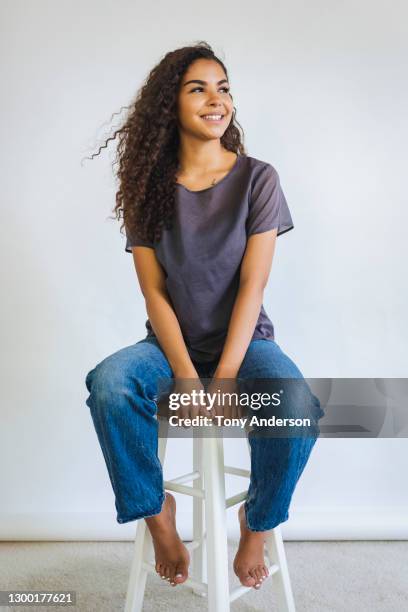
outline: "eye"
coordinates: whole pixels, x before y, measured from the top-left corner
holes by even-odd
[[[201,86],[198,86],[193,89],[190,93],[192,93],[198,90],[202,90],[203,88]],[[229,93],[230,89],[230,88],[225,86],[220,88],[221,89],[225,90],[226,93]]]

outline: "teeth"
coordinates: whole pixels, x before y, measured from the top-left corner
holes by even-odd
[[[220,120],[222,117],[222,115],[207,115],[202,117],[205,119]]]

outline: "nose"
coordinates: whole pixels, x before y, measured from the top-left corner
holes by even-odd
[[[209,108],[213,111],[211,112],[216,112],[225,113],[224,108],[221,102],[210,102],[209,104]]]
[[[218,91],[216,92],[214,92],[213,95],[210,95],[210,100],[209,104],[212,105],[221,106],[222,104],[222,98]]]

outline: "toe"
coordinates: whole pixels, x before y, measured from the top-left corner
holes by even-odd
[[[261,567],[257,567],[255,570],[256,577],[257,581],[257,584],[262,585],[263,576],[263,572]]]
[[[263,575],[265,580],[269,575],[269,572],[267,567],[265,566],[263,566]]]
[[[176,569],[174,565],[170,567],[169,580],[170,583],[173,587],[175,584],[175,573],[176,573],[175,569]]]
[[[159,563],[155,566],[157,567],[157,571],[160,577],[163,578],[164,574],[164,571],[162,563]]]
[[[253,576],[245,569],[239,568],[235,568],[235,572],[243,586],[251,587],[255,585],[255,580]]]
[[[240,578],[241,582],[244,586],[253,587],[255,584],[255,580],[253,576],[252,576],[248,573],[246,573]]]
[[[188,572],[187,565],[185,564],[178,564],[176,568],[174,580],[176,584],[179,584],[184,583],[188,576]]]
[[[252,578],[253,582],[251,586],[252,586],[256,589],[260,588],[260,582],[257,576],[256,571],[255,569],[251,569],[250,571],[249,569],[249,573]]]

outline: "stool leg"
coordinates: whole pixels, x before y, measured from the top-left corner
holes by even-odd
[[[143,560],[147,559],[150,551],[151,539],[144,519],[139,519],[137,522],[133,561],[130,574],[125,606],[125,612],[141,612],[143,604],[144,594],[147,576],[147,571],[142,567]]]
[[[125,612],[141,612],[142,609],[147,576],[147,572],[143,567],[143,561],[148,561],[152,553],[153,548],[151,536],[144,519],[138,519],[136,527],[136,532],[133,558],[125,604]],[[163,465],[165,454],[167,441],[168,421],[159,420],[158,454],[159,460]]]
[[[158,457],[163,467],[164,462],[167,444],[167,439],[168,429],[169,425],[167,420],[163,419],[159,419],[159,423],[158,428],[159,426],[158,437]]]
[[[192,551],[193,571],[193,578],[199,582],[207,583],[206,564],[206,541],[204,537],[204,514],[203,499],[198,497],[193,497],[193,541],[201,541],[201,545]],[[203,490],[203,471],[202,456],[203,448],[200,428],[195,427],[193,433],[193,471],[201,473],[201,477],[193,481],[193,487],[199,489]],[[201,591],[193,589],[196,594],[203,595]]]
[[[279,567],[279,571],[272,576],[272,580],[276,591],[279,612],[295,612],[295,607],[286,558],[280,527],[278,526],[269,531],[265,541],[268,557],[270,563],[274,563]]]
[[[276,591],[278,607],[279,612],[295,612],[295,607],[286,558],[280,527],[280,525],[269,531],[265,539],[265,544],[270,565],[275,564],[279,567],[279,571],[271,577]],[[248,437],[247,442],[249,453],[250,455],[251,449]]]
[[[207,539],[207,563],[208,585],[208,611],[213,612],[230,612],[230,602],[228,570],[227,528],[226,523],[225,488],[223,445],[223,437],[219,437],[204,437],[202,441],[203,447],[203,464],[205,483],[205,512]]]

